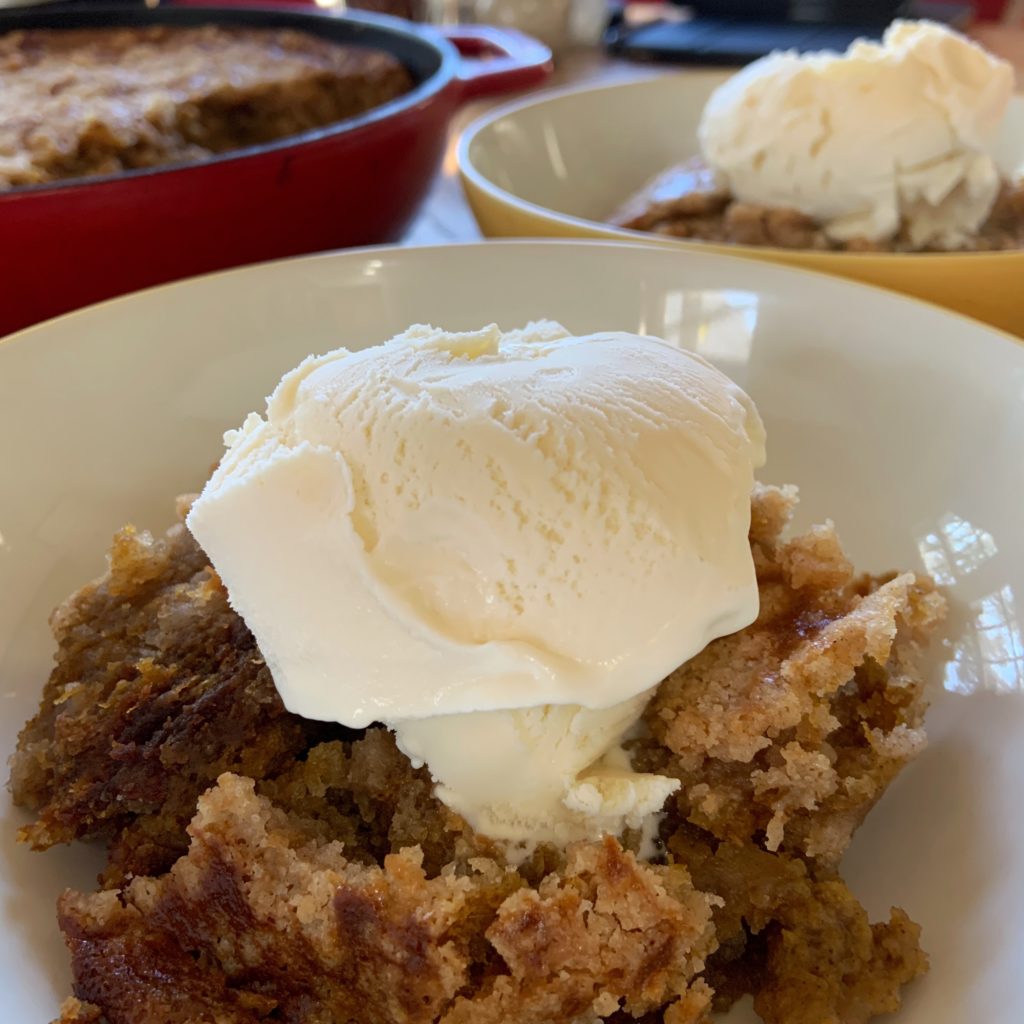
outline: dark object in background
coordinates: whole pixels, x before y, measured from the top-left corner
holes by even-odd
[[[905,2],[898,0],[699,0],[684,5],[692,11],[692,18],[666,19],[631,28],[624,14],[615,19],[608,35],[609,47],[615,54],[639,60],[734,65],[747,63],[774,50],[844,50],[857,38],[879,38],[894,17],[926,18],[962,26],[970,17],[970,5],[953,3]]]
[[[414,21],[423,20],[424,6],[423,0],[349,0],[348,4],[351,8],[400,17]]]

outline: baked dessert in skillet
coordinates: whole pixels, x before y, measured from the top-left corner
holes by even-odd
[[[409,92],[415,83],[398,59],[382,51],[336,43],[299,31],[210,25],[196,28],[169,27],[13,31],[0,36],[0,188],[11,188],[195,161],[285,138],[354,117]]]

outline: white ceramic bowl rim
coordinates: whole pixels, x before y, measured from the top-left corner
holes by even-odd
[[[343,254],[352,255],[392,252],[396,250],[442,253],[452,249],[537,246],[630,249],[671,253],[673,249],[651,243],[643,233],[628,231],[629,238],[624,240],[608,238],[516,238],[488,239],[431,245],[399,246],[385,244],[336,250],[302,256],[277,259],[216,271],[154,286],[98,302],[54,317],[0,338],[0,346],[25,341],[37,333],[45,333],[49,325],[64,321],[88,310],[95,310],[139,297],[187,285],[191,282],[244,274],[256,267],[267,268],[300,260],[312,262],[329,260]],[[805,267],[759,261],[759,265],[766,274],[778,273],[786,277],[794,275],[826,280],[833,285],[838,279],[845,287],[864,290],[869,293],[883,293],[905,303],[934,310],[934,304],[896,290],[843,277],[838,278],[826,271],[809,269]],[[944,315],[1001,337],[1017,349],[1024,343],[1024,339],[994,326],[953,310],[941,308]],[[746,260],[718,251],[702,254],[703,259],[727,264],[734,263],[740,275]],[[577,221],[588,225],[593,222]]]

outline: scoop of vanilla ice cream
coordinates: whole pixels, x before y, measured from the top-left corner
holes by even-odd
[[[308,359],[283,379],[268,402],[266,418],[254,414],[226,438],[229,449],[187,519],[227,587],[231,601],[253,631],[287,708],[306,717],[360,727],[379,721],[395,727],[402,750],[429,765],[443,799],[482,832],[500,839],[565,839],[621,830],[659,808],[674,782],[632,773],[619,745],[658,681],[716,637],[742,628],[757,616],[758,596],[747,536],[754,468],[764,461],[764,430],[749,397],[701,358],[657,340],[613,332],[573,338],[554,324],[503,334],[496,326],[461,335],[419,326],[382,346]]]
[[[1000,173],[990,151],[1013,92],[1012,67],[954,31],[932,22],[894,21],[880,44],[858,40],[844,54],[776,52],[749,65],[718,89],[706,104],[698,133],[704,157],[738,199],[763,205],[795,208],[821,222],[827,235],[837,240],[892,238],[904,223],[912,246],[956,247],[977,231],[992,209],[1000,186]]]

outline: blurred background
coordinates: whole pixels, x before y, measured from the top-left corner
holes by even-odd
[[[1024,25],[1024,0],[917,0],[701,0],[697,2],[605,0],[350,0],[348,6],[439,24],[479,22],[516,27],[537,36],[558,50],[573,45],[593,45],[605,38],[620,55],[641,59],[733,64],[752,59],[775,48],[844,48],[854,37],[879,35],[894,17],[927,17],[963,28],[978,21]],[[323,6],[345,6],[344,0],[317,0]]]

